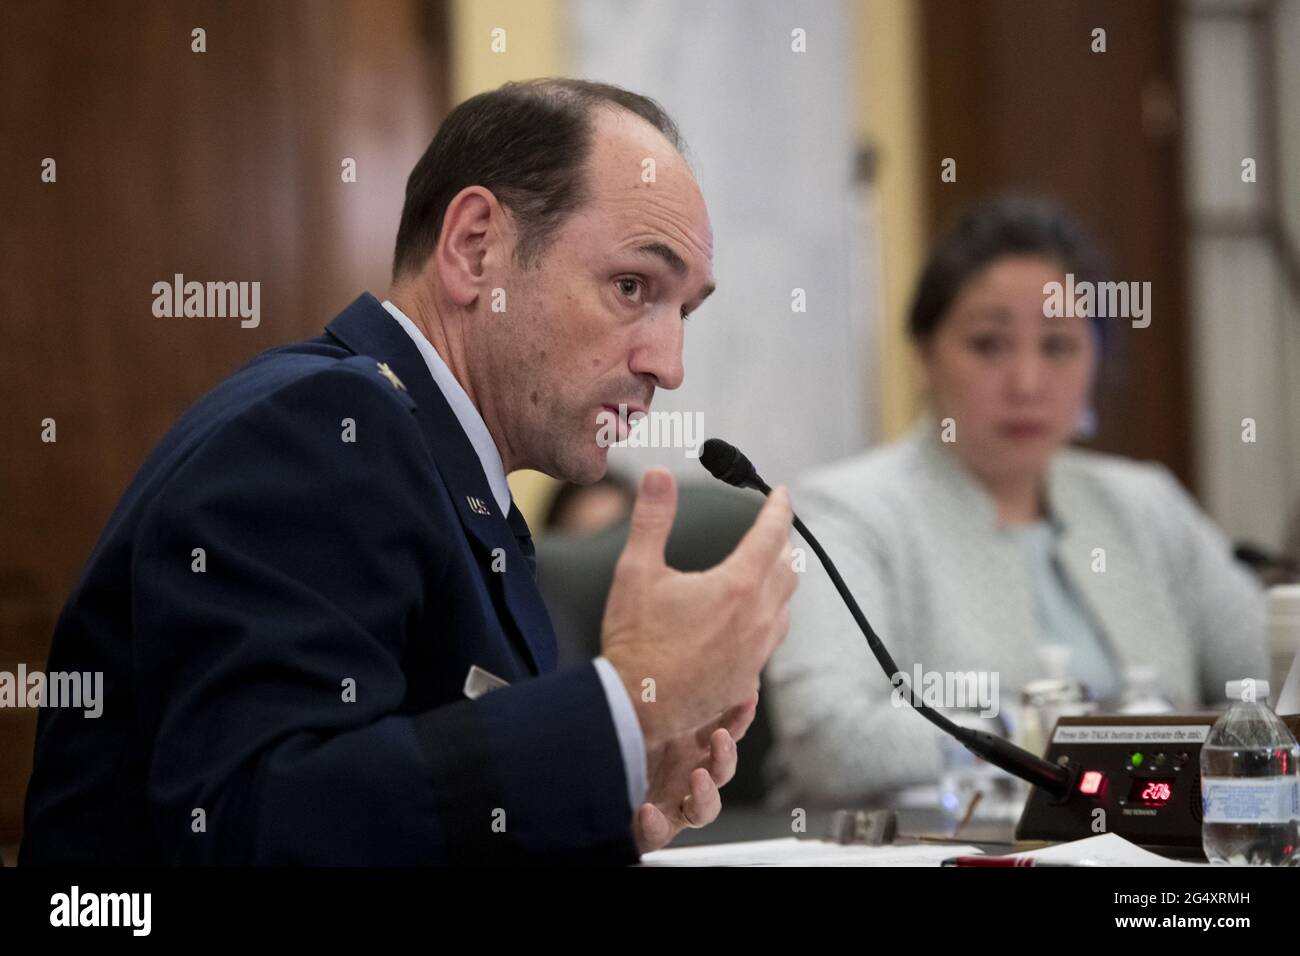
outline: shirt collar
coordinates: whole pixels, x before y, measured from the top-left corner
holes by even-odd
[[[476,452],[501,515],[508,516],[511,506],[511,496],[500,454],[482,417],[469,397],[437,351],[414,323],[391,301],[385,300],[382,305],[404,329],[416,346],[424,360],[430,373]]]

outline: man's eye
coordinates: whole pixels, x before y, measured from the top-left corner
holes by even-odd
[[[636,302],[640,301],[643,289],[643,285],[640,280],[633,278],[621,278],[615,281],[620,292],[626,297]]]

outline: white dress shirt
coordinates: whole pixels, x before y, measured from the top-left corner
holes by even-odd
[[[388,299],[382,305],[405,330],[418,349],[435,381],[477,454],[495,500],[503,517],[509,514],[512,501],[500,453],[478,410],[438,352],[413,322]],[[605,693],[622,754],[630,805],[634,813],[644,800],[647,790],[647,772],[644,739],[630,697],[611,663],[601,655],[593,661]]]

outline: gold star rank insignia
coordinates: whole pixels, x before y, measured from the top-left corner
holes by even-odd
[[[389,381],[395,388],[405,391],[407,390],[400,379],[392,370],[387,363],[381,362],[377,366],[379,373]]]

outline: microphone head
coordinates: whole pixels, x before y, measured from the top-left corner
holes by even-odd
[[[700,462],[715,478],[737,487],[754,487],[757,477],[754,467],[746,457],[734,446],[718,438],[709,438],[703,445],[700,456]]]

